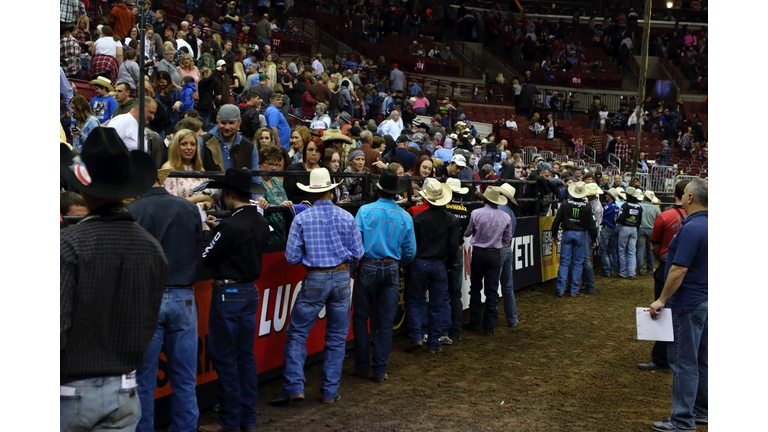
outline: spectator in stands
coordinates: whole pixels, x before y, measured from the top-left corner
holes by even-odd
[[[80,194],[70,191],[60,193],[60,214],[63,216],[85,216],[89,213],[84,199]]]
[[[286,151],[290,150],[290,127],[282,113],[281,109],[284,102],[282,93],[273,93],[270,99],[270,105],[265,112],[266,126],[269,127],[272,134],[277,144],[282,146]]]
[[[119,35],[124,38],[129,35],[130,30],[135,24],[135,18],[132,12],[126,5],[124,0],[115,0],[115,4],[112,8],[108,17],[108,23],[112,28],[115,34]]]
[[[118,135],[122,140],[129,151],[136,150],[142,150],[148,152],[149,149],[147,145],[148,135],[145,133],[143,146],[139,147],[138,143],[139,115],[139,104],[135,104],[129,113],[123,114],[115,117],[109,122],[108,127],[116,130]],[[144,105],[144,123],[147,124],[152,120],[157,109],[157,104],[154,99],[147,98]]]
[[[321,60],[321,55],[320,53],[316,53],[313,57],[312,67],[313,69],[313,74],[317,77],[319,77],[324,71],[325,73],[325,68],[322,63]]]
[[[82,71],[80,57],[81,50],[77,40],[71,34],[75,27],[73,24],[62,25],[60,36],[60,61],[65,65],[64,72],[67,78],[82,79]]]
[[[398,67],[397,62],[392,65],[393,71],[389,74],[390,86],[390,90],[402,93],[404,89],[405,77],[402,71]]]
[[[228,3],[227,8],[220,20],[222,20],[221,28],[225,38],[231,38],[235,36],[235,31],[234,27],[239,23],[240,19],[239,13],[236,8],[236,2],[233,0]]]
[[[87,100],[82,95],[77,95],[71,99],[70,104],[72,111],[73,118],[77,121],[77,126],[72,129],[73,141],[73,148],[79,153],[81,153],[83,143],[87,138],[91,131],[100,125],[99,121],[95,116]]]
[[[179,120],[179,111],[182,107],[183,103],[181,99],[181,93],[178,87],[174,85],[170,74],[164,71],[160,71],[156,75],[155,87],[156,97],[168,115],[170,120],[170,125],[166,128],[165,133],[168,134],[172,132],[173,128]]]
[[[194,82],[196,88],[200,79],[200,73],[198,67],[194,63],[193,57],[189,54],[185,54],[182,58],[178,67],[177,68],[179,74],[182,79],[187,76],[193,77]],[[196,100],[199,98],[199,94],[197,90],[194,93],[194,97]]]
[[[114,97],[118,105],[112,115],[113,118],[119,115],[124,114],[130,111],[136,103],[136,100],[130,97],[130,93],[131,89],[127,83],[123,82],[119,82],[119,83],[115,85]]]
[[[213,113],[215,109],[214,100],[214,82],[219,73],[219,70],[214,71],[204,66],[201,70],[201,78],[198,84],[198,91],[199,99],[197,105],[197,110],[204,122],[204,126],[205,130],[210,130],[213,126]]]
[[[246,102],[237,106],[241,112],[241,119],[240,132],[245,136],[251,139],[255,142],[257,141],[256,132],[261,126],[259,109],[261,104],[260,96],[254,92],[248,92],[246,96]]]
[[[102,26],[100,32],[100,38],[94,42],[85,42],[89,47],[92,58],[90,68],[90,73],[92,77],[103,76],[110,79],[113,84],[117,82],[118,68],[123,60],[123,51],[122,44],[114,39],[111,27],[107,26]]]
[[[266,13],[262,15],[262,20],[256,24],[256,39],[258,43],[263,44],[270,44],[271,42],[272,27],[269,21],[269,14]]]
[[[257,130],[254,135],[254,143],[258,149],[269,145],[273,145],[277,146],[275,141],[269,128],[265,126],[263,126]]]
[[[277,177],[265,176],[261,176],[264,185],[266,190],[264,197],[258,199],[259,206],[263,208],[267,206],[273,206],[292,207],[293,203],[288,198],[282,183]],[[274,146],[265,146],[259,151],[260,167],[259,169],[265,171],[272,171],[276,170],[282,162],[282,152],[280,147]],[[274,213],[265,217],[267,221],[273,229],[270,235],[270,243],[285,241],[287,235],[287,231],[285,225],[285,220],[282,213]]]
[[[405,171],[410,171],[414,164],[416,160],[416,156],[408,150],[409,144],[409,138],[405,135],[401,135],[396,139],[397,147],[395,152],[395,156],[399,162],[403,167]]]
[[[160,168],[165,170],[182,171],[204,171],[203,165],[196,133],[187,129],[183,129],[176,132],[168,148],[168,161]],[[200,192],[193,192],[193,189],[200,185],[204,179],[198,178],[169,177],[164,180],[163,185],[170,194],[186,199],[194,204],[201,203],[203,209],[208,210],[214,208],[214,201],[211,196]]]
[[[387,119],[380,124],[378,128],[378,132],[380,136],[384,136],[388,135],[395,139],[400,136],[401,132],[403,129],[399,122],[400,120],[400,115],[399,111],[395,110],[389,115]]]
[[[314,107],[315,112],[315,116],[312,120],[309,127],[312,130],[324,130],[330,128],[331,121],[330,117],[327,113],[327,105],[319,101]],[[309,92],[305,92],[303,99],[303,103],[309,96]],[[301,107],[304,108],[304,105]]]
[[[165,72],[170,75],[170,80],[177,86],[181,86],[181,76],[176,66],[173,61],[176,50],[170,44],[166,43],[163,49],[163,59],[157,63],[157,72]]]
[[[662,144],[662,148],[659,154],[659,159],[657,165],[660,166],[671,166],[671,159],[672,153],[671,149],[667,140],[663,140],[661,144]]]
[[[303,176],[286,176],[284,180],[284,188],[289,199],[294,203],[302,203],[307,202],[311,198],[310,194],[298,187],[299,183],[309,181],[309,174],[312,170],[323,167],[323,159],[326,147],[325,143],[331,140],[321,141],[309,140],[303,148],[302,157],[302,162],[292,164],[284,170],[289,171],[293,171],[306,172],[307,174]],[[351,141],[348,137],[344,136],[339,133],[334,139]]]
[[[291,132],[290,143],[290,148],[289,155],[291,156],[292,160],[291,164],[299,163],[302,162],[302,156],[304,147],[311,139],[311,135],[309,129],[304,126],[298,126]]]
[[[114,91],[114,88],[111,84],[108,78],[101,76],[90,81],[90,84],[94,86],[97,95],[90,101],[90,106],[99,123],[103,125],[109,121],[118,105],[115,99],[109,93]]]
[[[363,200],[363,191],[364,183],[362,178],[350,177],[345,177],[342,182],[342,185],[349,194],[349,199],[351,203],[360,202]],[[348,167],[343,171],[346,173],[358,173],[363,172],[367,173],[371,172],[365,166],[365,156],[362,150],[356,150],[349,151],[348,159]]]
[[[430,105],[429,102],[422,91],[419,91],[415,96],[415,101],[413,104],[413,112],[418,115],[423,116],[427,115],[427,109]]]

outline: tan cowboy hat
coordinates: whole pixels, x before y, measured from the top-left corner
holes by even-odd
[[[579,199],[584,197],[588,195],[587,188],[585,183],[581,181],[570,184],[572,185],[568,186],[568,191],[571,197]]]
[[[322,139],[323,143],[326,143],[328,141],[342,141],[349,144],[354,144],[350,137],[343,134],[340,130],[334,129],[328,129],[323,132]]]
[[[301,183],[297,183],[297,186],[302,190],[309,193],[323,193],[332,189],[339,185],[341,182],[333,184],[329,172],[326,168],[319,168],[313,170],[310,172],[309,185],[305,185]]]
[[[618,188],[616,188],[616,192],[618,195],[620,199],[625,200],[627,199],[627,195],[626,192]]]
[[[92,85],[98,85],[104,87],[110,92],[114,92],[114,88],[111,83],[111,82],[108,78],[101,76],[100,76],[95,79],[91,80],[89,83]]]
[[[625,192],[627,196],[634,196],[637,189],[631,186],[629,187],[627,187]]]
[[[469,189],[467,187],[463,187],[461,186],[461,182],[459,179],[455,178],[448,178],[445,183],[449,186],[452,191],[463,195],[464,194],[468,193]]]
[[[500,188],[493,186],[489,186],[485,191],[483,197],[490,202],[497,205],[505,205],[508,201],[506,197],[500,194]]]
[[[645,197],[650,201],[655,204],[659,203],[661,201],[654,195],[656,194],[652,191],[649,190],[645,192]]]
[[[605,193],[609,195],[615,200],[616,200],[618,195],[616,189],[612,188],[605,190]]]
[[[499,188],[501,193],[509,200],[515,204],[515,205],[519,205],[518,204],[514,196],[516,192],[516,189],[509,184],[507,183],[503,183]]]
[[[431,204],[435,206],[443,206],[449,203],[452,198],[452,188],[448,185],[437,181],[433,181],[428,183],[424,189],[418,193],[427,200]]]
[[[587,191],[587,196],[591,196],[603,194],[603,190],[595,183],[590,183],[586,185]]]
[[[645,195],[644,194],[640,189],[636,189],[634,194],[632,195],[640,202],[641,202],[645,199]]]
[[[166,179],[168,178],[169,174],[172,170],[170,169],[159,169],[158,172],[157,177],[157,181],[161,184],[163,184]]]
[[[561,168],[569,167],[574,168],[575,168],[575,165],[573,161],[568,161],[566,162],[561,164]]]

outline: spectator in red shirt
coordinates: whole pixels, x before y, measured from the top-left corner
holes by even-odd
[[[114,34],[124,37],[128,36],[131,28],[135,25],[135,18],[132,12],[125,4],[125,0],[116,0],[108,18],[109,25],[112,27]]]

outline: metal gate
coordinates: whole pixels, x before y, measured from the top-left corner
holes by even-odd
[[[674,166],[662,166],[656,165],[652,167],[650,183],[649,189],[657,193],[672,193],[676,182],[677,170]]]

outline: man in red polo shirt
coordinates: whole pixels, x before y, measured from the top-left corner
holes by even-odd
[[[686,213],[682,206],[682,199],[688,180],[682,180],[675,187],[675,205],[661,213],[656,218],[651,236],[652,250],[655,257],[659,259],[660,263],[654,274],[654,298],[659,298],[664,285],[664,275],[666,264],[668,246],[672,239],[682,227],[682,223],[686,216]],[[669,365],[667,355],[667,342],[656,341],[652,351],[652,361],[638,364],[637,367],[642,370],[669,372]]]

